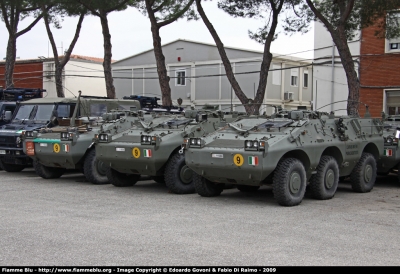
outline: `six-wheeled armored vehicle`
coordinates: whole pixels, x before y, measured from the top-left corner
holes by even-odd
[[[281,206],[293,206],[301,204],[308,184],[308,190],[315,199],[329,199],[334,196],[338,185],[339,179],[349,177],[353,190],[357,192],[368,192],[373,188],[377,173],[377,163],[383,152],[383,125],[381,119],[352,117],[336,117],[332,114],[303,110],[293,110],[285,113],[285,118],[279,118],[279,113],[275,114],[270,118],[254,117],[243,117],[204,137],[196,137],[186,138],[182,146],[184,150],[186,163],[189,168],[194,171],[193,178],[195,188],[197,193],[202,196],[217,196],[222,192],[224,184],[235,184],[240,191],[254,191],[264,184],[272,183],[274,197]]]
[[[37,174],[46,179],[55,178],[62,176],[66,169],[82,170],[87,180],[95,184],[100,184],[109,183],[106,174],[106,168],[101,161],[97,161],[96,157],[93,139],[100,129],[108,128],[106,129],[117,134],[126,123],[122,123],[126,112],[137,111],[140,107],[140,103],[135,100],[84,98],[78,97],[76,106],[71,119],[66,119],[58,118],[56,122],[57,126],[40,128],[42,129],[25,131],[24,135],[23,149],[25,154],[29,156],[33,161],[33,165]]]
[[[237,113],[225,114],[219,111],[213,112],[209,112],[192,109],[186,109],[183,114],[145,114],[139,119],[132,120],[132,127],[128,130],[113,134],[106,132],[100,133],[97,138],[96,145],[96,154],[98,159],[111,168],[107,170],[107,175],[111,183],[116,186],[132,186],[140,179],[140,175],[152,176],[155,181],[161,183],[165,183],[171,192],[179,194],[194,193],[194,187],[192,181],[192,171],[186,166],[184,156],[178,152],[184,138],[193,137],[201,137],[227,124],[226,123],[237,119]]]

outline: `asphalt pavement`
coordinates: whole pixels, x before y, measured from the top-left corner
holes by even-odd
[[[384,177],[379,177],[371,193],[354,193],[349,183],[341,182],[334,198],[326,201],[314,200],[307,196],[299,206],[291,207],[279,206],[274,199],[271,187],[267,185],[254,193],[243,193],[234,188],[224,190],[220,197],[206,198],[197,194],[179,195],[170,193],[166,187],[151,180],[141,181],[132,187],[119,188],[110,184],[94,185],[86,181],[81,173],[69,173],[58,179],[47,180],[37,176],[32,168],[15,173],[0,172],[0,265],[7,266],[250,266],[400,266],[400,184],[395,174]]]

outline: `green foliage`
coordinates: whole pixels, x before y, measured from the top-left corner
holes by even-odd
[[[254,32],[250,30],[248,32],[250,38],[256,41],[261,44],[265,44],[266,39],[270,30],[270,25],[271,27],[273,13],[277,6],[279,6],[280,0],[250,0],[246,1],[236,0],[220,0],[217,6],[232,16],[236,18],[238,17],[258,19],[265,22],[265,25]],[[299,4],[299,0],[285,0],[283,4],[282,11],[289,10],[294,6]],[[274,40],[278,37],[278,33],[275,33],[273,39]]]
[[[388,11],[396,9],[400,7],[400,0],[355,0],[349,14],[346,18],[346,8],[353,1],[339,0],[315,0],[311,1],[316,8],[329,23],[335,29],[339,27],[344,27],[347,39],[350,41],[354,39],[356,32],[377,22],[377,19],[384,18]],[[299,32],[304,33],[310,31],[310,23],[317,20],[315,13],[311,10],[309,5],[303,1],[298,1],[298,5],[294,5],[291,13],[284,19],[284,30],[286,34],[290,34]],[[398,37],[400,33],[399,22],[396,13],[390,12],[387,20],[379,24],[381,29],[375,34],[384,38],[385,34],[387,38],[394,37]]]
[[[185,8],[192,0],[153,0],[152,8],[155,14],[157,22],[166,21],[177,20],[184,17],[188,20],[197,20],[198,18],[194,8],[195,7],[191,5],[185,12]],[[137,8],[143,15],[148,16],[145,1],[137,1],[133,6]]]

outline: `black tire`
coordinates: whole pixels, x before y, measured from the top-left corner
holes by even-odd
[[[136,174],[129,174],[121,173],[111,168],[110,168],[108,169],[107,170],[107,177],[110,183],[117,187],[127,187],[132,186],[137,183],[137,182],[140,178],[140,175]]]
[[[22,165],[9,164],[3,163],[5,162],[0,161],[1,163],[0,165],[1,169],[2,169],[8,172],[19,172],[21,171],[26,167]]]
[[[164,176],[151,176],[151,180],[152,179],[157,183],[161,184],[165,184],[165,180]]]
[[[334,157],[324,155],[326,156],[322,156],[319,164],[316,169],[317,173],[312,175],[310,179],[310,183],[308,187],[309,192],[313,198],[321,200],[325,200],[333,198],[336,192],[338,186],[339,180],[339,168],[337,163]]]
[[[84,165],[83,172],[87,180],[94,184],[107,184],[110,182],[109,181],[106,174],[108,167],[101,161],[100,161],[96,158],[95,149],[91,149],[86,156],[85,160],[84,161]]]
[[[224,188],[224,184],[217,184],[210,181],[200,175],[193,173],[193,181],[195,189],[196,192],[201,196],[206,197],[210,197],[219,196],[222,192]]]
[[[362,193],[370,192],[373,188],[376,180],[377,174],[377,166],[376,161],[373,155],[369,153],[362,153],[361,157],[350,175],[350,179],[353,191],[357,192]]]
[[[256,192],[260,187],[261,186],[245,185],[237,185],[237,189],[242,192]]]
[[[45,179],[52,179],[61,177],[64,173],[65,171],[66,170],[62,168],[48,167],[43,165],[37,162],[34,162],[33,166],[35,170],[36,174]]]
[[[175,153],[170,159],[167,164],[164,175],[165,179],[165,183],[169,190],[176,194],[190,194],[195,192],[195,188],[193,182],[193,171],[187,166],[185,162],[185,158],[183,154]]]
[[[273,181],[273,185],[272,185],[274,197],[280,205],[285,206],[294,206],[299,205],[302,201],[305,193],[307,180],[306,177],[306,173],[303,165],[298,159],[292,158],[287,158],[280,161],[277,166],[274,173]]]

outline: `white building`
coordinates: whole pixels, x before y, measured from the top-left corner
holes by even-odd
[[[65,66],[63,72],[63,84],[65,97],[73,97],[78,96],[78,91],[82,90],[82,95],[99,96],[107,97],[103,66],[102,64],[103,60],[104,59],[85,56],[75,55],[71,55],[71,58]],[[43,60],[43,89],[47,90],[47,97],[57,97],[54,73],[55,65],[54,58],[48,58]]]
[[[333,111],[339,115],[346,115],[347,113],[348,88],[346,75],[343,67],[336,47],[329,32],[326,29],[323,24],[318,21],[314,22],[314,70],[313,77],[314,109],[328,112]],[[359,69],[360,42],[359,33],[354,39],[348,43],[352,55],[357,73]]]
[[[222,111],[231,109],[244,112],[244,107],[235,95],[225,74],[225,70],[216,46],[212,44],[179,39],[163,45],[163,52],[170,81],[172,100],[176,104],[178,97],[183,100],[182,106],[195,104],[196,106],[217,105]],[[312,64],[294,57],[278,57],[273,59],[269,73],[264,104],[278,105],[286,109],[297,109],[298,105],[311,109],[312,95]],[[118,98],[128,95],[140,95],[161,97],[161,93],[153,48],[115,62],[112,65],[116,93]],[[259,73],[263,52],[229,47],[225,47],[229,59],[238,82],[247,97],[253,99],[258,86],[259,78]],[[274,108],[263,106],[261,110],[271,114]]]

